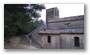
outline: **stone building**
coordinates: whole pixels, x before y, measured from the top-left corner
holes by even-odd
[[[44,30],[39,31],[38,38],[38,40],[45,49],[83,49],[84,47],[84,15],[75,16],[62,18],[59,18],[59,10],[55,7],[56,8],[47,9],[46,12],[46,28],[44,28]]]
[[[59,18],[59,9],[58,11],[57,7],[53,8],[51,8],[46,10],[46,25],[41,26],[39,27],[29,34],[28,33],[29,38],[31,35],[33,40],[32,42],[36,43],[37,46],[40,46],[45,49],[83,49],[84,47],[84,15],[75,16],[62,18]]]

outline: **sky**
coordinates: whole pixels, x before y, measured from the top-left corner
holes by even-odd
[[[43,10],[42,9],[41,16],[39,19],[43,19],[41,20],[46,21],[46,9],[52,8],[55,7],[57,7],[59,10],[59,18],[67,17],[80,15],[84,15],[84,4],[45,4],[45,7],[47,8]]]

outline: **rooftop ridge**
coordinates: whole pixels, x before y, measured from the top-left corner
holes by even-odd
[[[84,15],[80,15],[78,16],[74,16],[61,18],[58,18],[50,20],[49,22],[53,22],[62,21],[68,21],[79,20],[84,20]]]

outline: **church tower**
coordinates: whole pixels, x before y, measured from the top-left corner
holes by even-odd
[[[48,27],[48,21],[56,18],[59,18],[59,11],[57,7],[55,7],[53,8],[47,9],[46,12],[46,19],[47,29]]]

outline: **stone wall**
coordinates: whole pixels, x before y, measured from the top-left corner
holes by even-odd
[[[61,41],[61,48],[64,49],[83,49],[84,47],[84,42],[83,38],[84,40],[84,35],[82,34],[60,34],[61,38],[60,37]],[[74,43],[75,39],[74,41],[74,37],[79,37],[79,45],[81,46],[77,47],[74,45]]]
[[[14,36],[9,39],[10,43],[14,45],[15,46],[20,44],[20,36]]]
[[[57,29],[70,28],[78,28],[76,27],[80,28],[78,27],[84,27],[84,20],[76,20],[78,21],[73,21],[61,22],[55,22],[49,23],[48,27],[50,28],[48,29]]]
[[[49,35],[44,35],[45,34],[41,35],[43,34],[39,35],[38,40],[39,41],[41,42],[42,46],[46,49],[83,49],[84,47],[84,45],[83,34],[65,34],[55,35],[51,35],[50,34],[51,38],[51,43],[49,43],[47,42],[47,38]],[[75,47],[74,44],[74,37],[79,37],[80,45],[79,47]]]
[[[25,36],[14,36],[9,39],[10,43],[14,45],[15,46],[19,45],[20,44],[30,44],[30,40],[27,40],[29,39]]]
[[[54,8],[48,9],[46,11],[46,19],[47,29],[48,27],[48,21],[51,20],[55,18],[59,18],[59,11],[55,6]]]
[[[39,35],[38,40],[39,41],[41,42],[42,46],[46,49],[55,49],[53,48],[57,49],[55,48],[60,48],[59,41],[60,43],[59,36],[60,35],[50,35],[51,39],[51,43],[49,43],[48,44],[47,39],[49,35]],[[57,40],[58,40],[58,41],[57,42]]]

